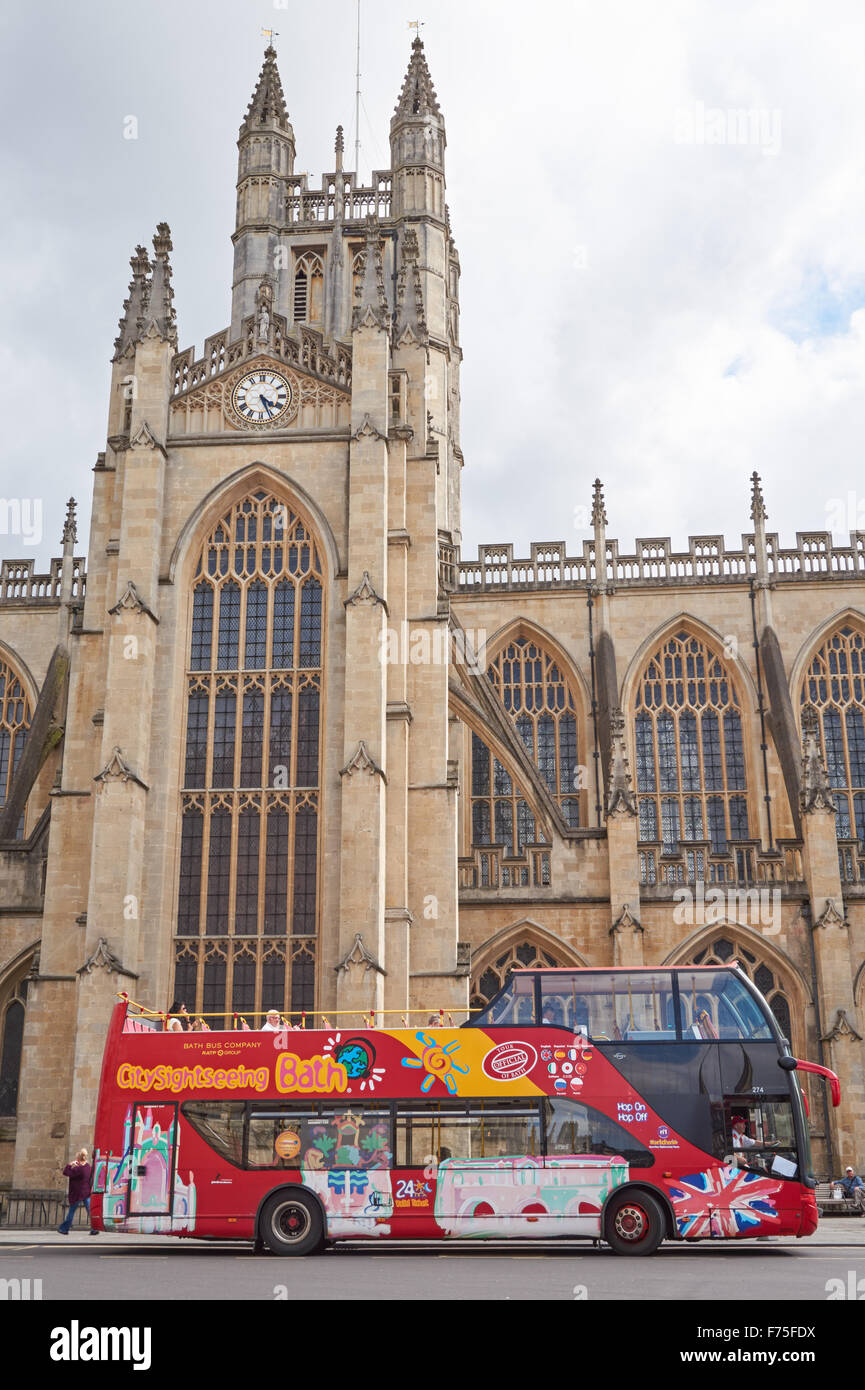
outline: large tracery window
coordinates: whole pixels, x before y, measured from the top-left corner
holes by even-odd
[[[472,733],[472,816],[471,839],[473,846],[500,845],[508,856],[522,857],[527,844],[544,842],[543,832],[536,824],[535,816],[522,796],[519,786],[482,739]]]
[[[470,1006],[472,1010],[483,1010],[505,984],[514,970],[544,968],[558,968],[566,963],[528,939],[506,949],[499,955],[476,972],[473,978]]]
[[[520,636],[507,645],[488,669],[487,675],[507,711],[528,754],[538,768],[552,797],[557,801],[569,826],[580,824],[580,780],[577,751],[576,709],[573,693],[558,666],[536,642]],[[522,858],[527,845],[545,843],[545,837],[518,785],[483,739],[472,734],[471,846],[501,845],[507,855]]]
[[[194,578],[189,665],[174,995],[191,1010],[229,1014],[273,1008],[296,1013],[314,1008],[319,891],[320,741],[323,629],[323,573],[318,545],[305,522],[266,491],[258,491],[230,508],[205,544]]]
[[[640,841],[660,843],[664,853],[678,853],[683,842],[708,842],[712,855],[727,856],[731,842],[749,838],[743,720],[736,687],[723,662],[703,640],[683,630],[668,639],[649,661],[637,687],[635,727],[636,774]],[[695,875],[703,878],[702,854]]]
[[[20,678],[6,661],[0,660],[0,808],[6,804],[24,747],[32,716],[32,711]],[[24,816],[22,816],[16,831],[18,838],[24,834]]]
[[[811,661],[801,692],[801,705],[810,704],[817,710],[824,758],[837,809],[836,828],[839,839],[856,839],[865,847],[865,634],[846,624],[828,638]]]
[[[0,997],[0,1117],[10,1117],[16,1115],[20,1071],[23,1052],[24,1021],[28,986],[27,974],[19,971],[18,977]]]

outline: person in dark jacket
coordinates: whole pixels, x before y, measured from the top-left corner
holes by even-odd
[[[84,1203],[89,1218],[90,1210],[91,1176],[91,1166],[88,1160],[88,1151],[82,1148],[78,1153],[75,1160],[63,1169],[64,1176],[68,1177],[68,1198],[69,1208],[65,1220],[57,1227],[59,1234],[68,1235],[78,1206]],[[92,1227],[90,1234],[99,1234]]]

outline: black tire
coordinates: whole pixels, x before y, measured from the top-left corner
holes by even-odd
[[[266,1201],[259,1218],[259,1232],[266,1245],[274,1254],[302,1256],[313,1253],[322,1247],[324,1231],[321,1210],[314,1198],[296,1188],[275,1193]]]
[[[629,1255],[651,1255],[658,1249],[665,1235],[666,1223],[664,1211],[656,1199],[643,1190],[628,1190],[614,1196],[608,1204],[604,1221],[604,1238],[615,1253]]]

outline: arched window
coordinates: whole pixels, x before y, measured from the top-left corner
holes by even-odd
[[[735,959],[765,997],[785,1037],[792,1042],[792,1024],[790,998],[776,968],[759,959],[750,949],[721,934],[712,943],[697,952],[688,963],[696,965],[728,965]],[[719,1032],[720,1022],[717,1016],[718,998],[713,996],[699,994],[699,973],[691,981],[680,975],[680,988],[686,1027],[694,1023],[701,1010],[707,1008],[715,1028]]]
[[[550,967],[555,968],[562,966],[564,962],[529,939],[527,939],[504,950],[501,954],[485,964],[473,975],[470,1005],[471,1009],[483,1009],[501,989],[513,971],[518,969]]]
[[[0,658],[0,807],[6,804],[24,747],[32,716],[32,711],[21,680],[9,663]],[[21,838],[24,832],[24,815],[16,828],[16,837]]]
[[[298,323],[319,323],[322,317],[324,268],[321,256],[313,253],[297,256],[295,261],[293,295],[293,322]]]
[[[847,623],[825,641],[810,663],[801,691],[801,705],[811,704],[817,711],[824,758],[837,809],[836,826],[838,839],[857,840],[865,846],[865,635]]]
[[[635,725],[636,778],[640,840],[661,843],[663,852],[677,854],[683,842],[708,842],[711,855],[727,856],[730,842],[749,838],[743,719],[736,686],[722,661],[703,640],[682,629],[667,640],[648,662],[637,685]],[[702,852],[696,865],[696,878],[705,876]]]
[[[17,1112],[17,1100],[22,1054],[25,1012],[28,982],[25,971],[21,971],[9,988],[0,998],[0,1117],[14,1116]]]
[[[576,828],[580,823],[580,792],[582,785],[578,755],[576,707],[573,691],[560,667],[535,640],[520,636],[510,642],[490,665],[487,674],[512,721],[529,756],[538,768],[551,796],[557,801],[568,824]],[[531,817],[528,809],[515,797],[511,818],[519,839],[519,818]],[[491,780],[488,799],[508,795],[496,785],[496,778],[503,788],[507,775],[497,771]],[[481,770],[480,750],[486,747],[476,739],[473,743],[473,769]],[[490,803],[490,821],[494,826],[497,812]]]
[[[303,519],[262,489],[233,505],[215,526],[202,551],[194,577],[189,660],[174,995],[192,1011],[259,1011],[271,1008],[297,1013],[314,1008],[319,893],[320,723],[324,621],[322,564],[318,544]]]
[[[473,732],[472,737],[472,817],[471,840],[473,846],[500,845],[508,856],[522,857],[527,844],[542,843],[544,839],[542,830],[536,824],[535,816],[522,796],[519,786],[483,741]]]

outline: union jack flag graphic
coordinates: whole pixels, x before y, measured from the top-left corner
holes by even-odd
[[[741,1169],[733,1165],[717,1167],[686,1176],[667,1184],[680,1235],[684,1237],[709,1237],[720,1238],[750,1234],[767,1234],[779,1218],[774,1199],[782,1185],[766,1175]]]

